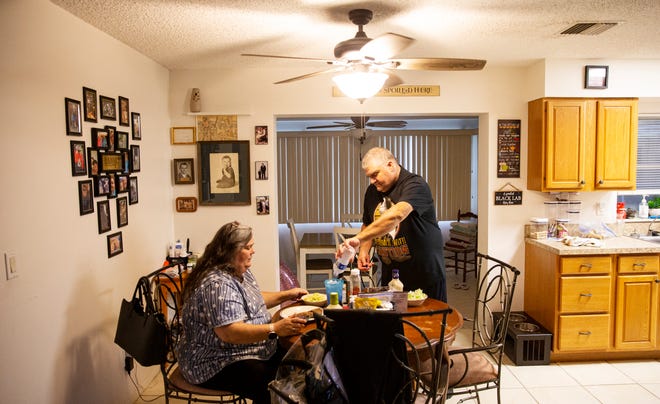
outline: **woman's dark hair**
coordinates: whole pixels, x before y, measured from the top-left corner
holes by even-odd
[[[249,243],[252,238],[252,230],[249,226],[243,225],[236,221],[224,225],[218,230],[213,238],[206,247],[202,255],[197,262],[186,282],[183,293],[183,301],[185,302],[206,276],[215,269],[221,270],[234,274],[233,260],[237,253]]]

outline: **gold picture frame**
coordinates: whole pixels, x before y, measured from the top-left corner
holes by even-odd
[[[171,144],[196,144],[196,127],[171,127]]]

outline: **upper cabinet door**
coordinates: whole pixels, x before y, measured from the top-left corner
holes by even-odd
[[[544,188],[548,190],[582,190],[589,182],[586,171],[587,163],[587,140],[588,132],[592,127],[589,123],[589,114],[588,107],[590,103],[586,100],[567,100],[547,100],[545,108],[546,117],[545,124],[545,163]]]
[[[637,100],[624,99],[597,100],[597,109],[596,151],[595,180],[595,189],[636,189],[637,140],[637,124],[638,120],[637,105]]]

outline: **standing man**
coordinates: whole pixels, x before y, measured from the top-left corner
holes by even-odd
[[[389,150],[377,147],[369,150],[362,160],[362,167],[371,184],[365,192],[363,217],[363,223],[360,233],[354,237],[347,239],[337,252],[337,256],[341,256],[341,251],[349,245],[356,249],[359,247],[358,266],[360,270],[367,271],[372,264],[368,253],[373,244],[383,264],[382,284],[387,284],[391,279],[392,269],[399,269],[401,280],[408,291],[420,288],[430,297],[447,302],[442,233],[438,226],[433,199],[429,186],[423,178],[404,169]]]

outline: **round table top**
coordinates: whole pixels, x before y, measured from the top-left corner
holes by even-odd
[[[422,329],[431,340],[440,333],[439,314],[434,315],[422,315],[418,316],[404,317]],[[455,339],[456,332],[463,326],[463,315],[453,307],[453,311],[447,317],[447,326],[445,332],[445,341],[449,343]],[[418,313],[436,310],[441,310],[451,307],[445,302],[431,298],[427,298],[421,305],[413,307],[408,307],[406,313]],[[415,344],[420,344],[424,341],[422,336],[417,332],[412,332],[412,327],[404,324],[404,333],[409,340]],[[299,338],[299,334],[280,338],[280,344],[286,347],[290,347]],[[315,322],[309,322],[300,332],[304,333],[316,327]],[[282,308],[273,315],[273,322],[277,321],[281,319],[280,313]],[[295,303],[296,306],[303,303]]]

